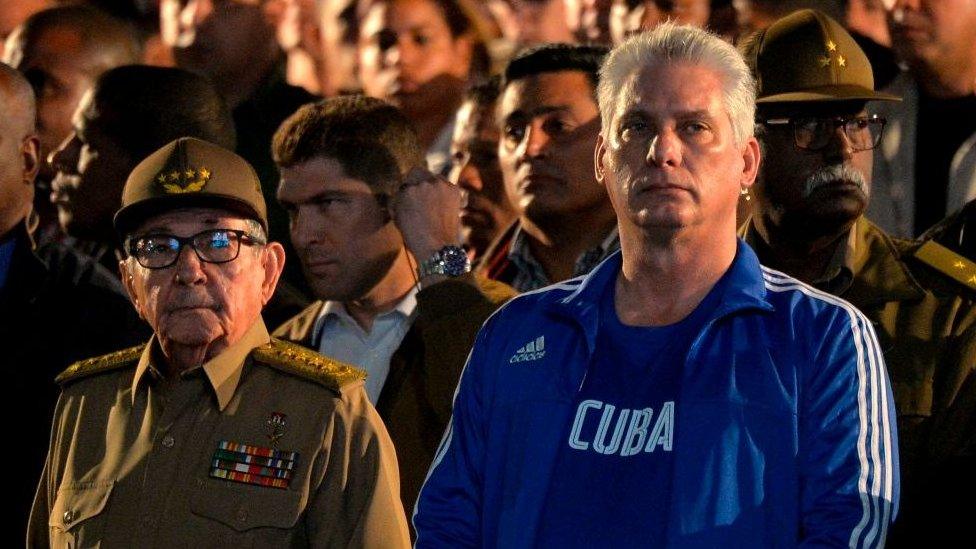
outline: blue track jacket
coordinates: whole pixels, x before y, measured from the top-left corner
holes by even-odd
[[[689,349],[675,406],[673,483],[667,529],[669,547],[881,547],[898,505],[898,462],[893,401],[876,335],[865,315],[846,302],[760,265],[753,251],[741,241],[720,303]],[[418,547],[489,547],[516,548],[533,546],[557,453],[570,435],[578,391],[586,375],[597,336],[601,293],[614,281],[622,260],[618,251],[587,276],[519,296],[494,314],[481,329],[460,381],[450,422],[414,511]]]

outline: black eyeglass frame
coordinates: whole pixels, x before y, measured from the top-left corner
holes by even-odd
[[[886,117],[876,114],[868,115],[821,117],[816,116],[791,118],[787,117],[773,118],[757,121],[760,125],[777,127],[790,126],[793,131],[793,141],[797,150],[813,152],[818,152],[826,148],[830,144],[831,138],[838,127],[843,127],[845,136],[852,145],[854,153],[876,149],[881,142],[887,121]],[[822,144],[813,147],[801,145],[798,130],[801,123],[811,121],[829,121],[832,125],[830,131],[824,133],[825,137]],[[848,124],[858,121],[865,121],[869,124],[878,123],[877,135],[872,134],[872,145],[867,148],[861,148],[854,146],[856,139],[851,136]]]
[[[148,233],[127,238],[125,242],[125,248],[130,257],[134,257],[141,266],[153,270],[164,269],[176,264],[184,248],[189,245],[201,262],[215,264],[227,263],[236,260],[239,256],[242,245],[264,245],[268,243],[264,240],[254,236],[243,230],[231,229],[208,229],[186,237],[182,237],[165,233]],[[169,263],[159,266],[150,266],[143,262],[135,248],[138,241],[150,238],[166,238],[177,242],[178,246],[172,259]],[[228,240],[237,244],[233,256],[225,260],[215,261],[205,258],[201,253],[194,241],[202,236],[223,232],[235,235],[236,239]]]

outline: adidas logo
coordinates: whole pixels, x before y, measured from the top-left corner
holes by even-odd
[[[516,353],[510,358],[509,362],[511,363],[535,361],[541,359],[545,356],[545,349],[544,336],[539,336],[533,341],[531,341],[522,347],[518,349]]]

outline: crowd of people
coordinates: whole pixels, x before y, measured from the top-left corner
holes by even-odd
[[[12,476],[8,536],[29,546],[702,547],[954,545],[967,538],[965,497],[976,488],[976,239],[967,231],[976,209],[976,1],[960,0],[15,0],[0,7],[0,360],[12,379],[18,473]]]

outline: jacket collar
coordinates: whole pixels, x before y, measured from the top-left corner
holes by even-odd
[[[622,252],[618,250],[602,262],[587,275],[581,278],[578,286],[568,295],[547,304],[548,310],[558,316],[575,321],[580,325],[584,332],[590,354],[594,350],[599,324],[599,302],[608,285],[614,282],[622,264]],[[720,295],[718,307],[713,312],[707,322],[747,309],[757,309],[772,312],[773,307],[766,298],[766,290],[761,267],[753,250],[738,238],[736,255],[731,265],[718,283]]]
[[[843,259],[839,272],[850,272],[850,280],[842,284],[832,284],[836,277],[815,281],[814,286],[839,296],[862,308],[870,305],[892,301],[919,299],[924,296],[924,290],[911,274],[904,262],[900,259],[901,255],[891,237],[862,216],[854,223],[847,238],[838,245],[844,249],[835,254],[835,264],[838,257]],[[750,218],[740,231],[749,243],[761,238],[755,230]],[[762,247],[766,244],[759,240],[756,245]]]
[[[238,342],[230,346],[217,356],[200,366],[204,371],[217,399],[219,411],[223,411],[233,397],[240,380],[245,360],[253,349],[269,342],[270,337],[263,320],[259,317]],[[139,383],[147,371],[151,370],[157,374],[161,374],[153,364],[153,358],[159,353],[157,336],[153,335],[149,343],[143,351],[136,368],[131,387],[132,400],[134,404]],[[187,372],[198,369],[194,368]]]

